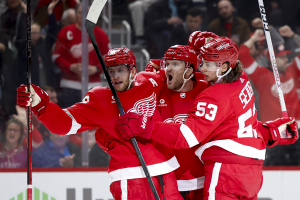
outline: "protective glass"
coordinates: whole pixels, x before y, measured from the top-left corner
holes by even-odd
[[[183,68],[181,67],[185,66],[185,61],[174,59],[167,59],[164,57],[162,58],[161,59],[160,65],[161,69],[167,70],[165,69],[176,69],[174,70],[178,69]]]
[[[125,65],[118,65],[116,66],[112,66],[108,67],[108,72],[111,78],[121,77],[127,75],[129,72],[129,70],[127,66]]]

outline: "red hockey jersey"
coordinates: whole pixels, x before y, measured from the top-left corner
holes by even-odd
[[[198,95],[189,114],[188,118],[184,124],[180,125],[176,124],[158,123],[154,124],[152,139],[165,145],[171,148],[191,148],[201,143],[201,147],[196,151],[196,155],[203,161],[209,161],[227,163],[252,164],[262,164],[265,157],[265,143],[257,128],[258,123],[256,117],[257,114],[254,103],[254,96],[252,88],[245,72],[243,73],[239,80],[232,83],[224,83],[212,85]],[[161,134],[167,132],[169,134]]]
[[[46,112],[38,117],[47,127],[52,132],[58,134],[75,134],[90,129],[100,127],[104,129],[109,135],[112,148],[107,151],[111,156],[111,158],[108,171],[112,182],[117,180],[141,178],[145,176],[135,151],[130,140],[124,140],[119,136],[118,129],[114,126],[120,114],[118,108],[111,91],[108,87],[97,87],[89,91],[81,103],[77,103],[63,111],[57,105],[50,103],[46,108]],[[153,120],[162,121],[156,106],[157,97],[162,89],[164,82],[159,74],[143,72],[138,74],[135,81],[135,86],[127,91],[118,94],[125,112],[135,112],[141,114],[145,114],[153,117]],[[160,144],[156,146],[157,143],[151,140],[141,139],[138,143],[142,154],[150,172],[151,176],[155,176],[173,171],[179,167],[177,160],[171,151],[163,151],[164,146]]]
[[[259,94],[259,108],[261,120],[263,122],[271,120],[282,117],[282,113],[276,86],[274,76],[272,71],[263,66],[259,66],[257,62],[253,59],[249,53],[249,48],[244,45],[241,45],[240,52],[240,59],[246,72],[252,81]],[[300,64],[299,57],[296,57],[295,61],[288,67],[284,74],[280,72],[280,78],[285,101],[287,110],[289,116],[294,117],[299,121],[300,119],[300,101],[297,92],[300,88]]]
[[[81,31],[76,27],[76,23],[63,28],[58,34],[57,40],[55,46],[52,56],[52,61],[62,70],[62,74],[61,87],[64,87],[76,89],[81,89],[81,76],[69,70],[72,63],[81,63],[82,55],[82,44]],[[89,60],[89,65],[97,66],[100,70],[94,74],[89,76],[89,88],[101,85],[100,84],[100,74],[102,70],[101,66],[99,62],[91,42],[89,38],[88,44]],[[109,40],[107,36],[103,30],[96,26],[94,31],[95,35],[101,54],[104,55],[108,53],[109,47]]]
[[[180,93],[169,89],[165,83],[163,90],[159,96],[157,105],[163,121],[170,123],[176,123],[181,124],[185,122],[188,116],[188,111],[192,108],[194,100],[195,100],[198,94],[208,87],[208,83],[204,79],[202,73],[196,73],[195,75],[196,81],[195,86],[192,90],[188,92],[184,92]],[[189,149],[174,149],[174,153],[181,167],[175,170],[175,174],[177,181],[179,191],[189,191],[204,188],[204,166],[200,160],[195,154],[195,151],[200,147],[197,145]]]

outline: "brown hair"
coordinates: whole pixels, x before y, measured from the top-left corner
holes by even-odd
[[[223,76],[223,81],[221,82],[226,83],[231,83],[238,80],[240,76],[241,76],[243,71],[242,70],[242,63],[238,60],[236,65],[224,78]],[[221,73],[224,74],[229,70],[229,62],[224,62],[227,64],[228,68],[225,72]]]
[[[12,118],[8,120],[5,124],[4,135],[3,140],[3,144],[7,143],[6,142],[6,131],[9,124],[13,123],[17,124],[20,128],[21,134],[19,139],[18,140],[18,146],[21,146],[22,144],[24,135],[25,135],[22,122],[21,122],[15,118]],[[4,145],[3,146],[4,148]]]

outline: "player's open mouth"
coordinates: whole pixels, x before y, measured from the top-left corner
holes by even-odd
[[[168,79],[168,81],[172,81],[173,77],[170,73],[167,77]]]

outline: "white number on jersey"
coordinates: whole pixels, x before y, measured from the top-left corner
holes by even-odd
[[[253,113],[251,108],[246,112],[240,116],[238,118],[239,128],[237,132],[238,138],[247,137],[253,137],[257,138],[257,133],[255,129],[253,131],[252,125],[253,124],[251,124],[246,127],[245,126],[245,122],[252,117],[256,116],[255,115],[255,105],[254,103],[253,111]]]
[[[211,121],[213,121],[215,119],[218,107],[217,106],[213,104],[208,104],[208,106],[206,102],[198,102],[197,106],[197,110],[195,114],[200,117],[204,117],[203,116],[207,119]],[[208,111],[207,115],[206,113],[206,108]]]

